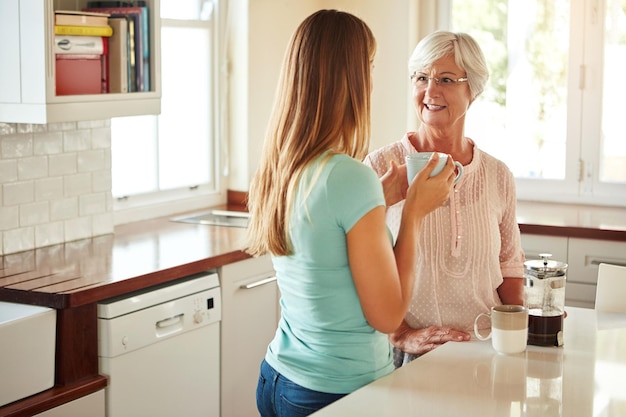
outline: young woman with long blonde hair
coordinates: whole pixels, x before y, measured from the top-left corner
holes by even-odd
[[[429,177],[438,159],[434,157],[407,189],[406,178],[394,164],[385,180],[397,186],[388,188],[407,194],[401,229],[394,246],[385,223],[385,197],[381,183],[374,171],[361,162],[369,148],[371,76],[376,45],[372,32],[362,20],[350,14],[334,10],[321,10],[304,19],[293,35],[285,56],[259,168],[251,183],[248,205],[251,215],[248,252],[253,255],[271,254],[281,294],[281,317],[278,329],[262,363],[257,391],[257,403],[261,416],[296,416],[307,415],[393,370],[392,351],[386,334],[395,331],[402,321],[412,295],[417,238],[423,218],[447,200],[454,177],[454,167],[450,158],[441,174]]]

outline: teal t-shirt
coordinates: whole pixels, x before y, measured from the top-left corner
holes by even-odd
[[[276,334],[268,348],[266,360],[273,368],[295,383],[313,390],[330,393],[349,393],[393,371],[392,350],[386,335],[375,330],[366,322],[354,284],[348,260],[346,233],[367,213],[375,207],[385,204],[382,185],[373,170],[347,155],[334,155],[324,163],[314,162],[306,171],[298,189],[289,227],[294,252],[291,256],[272,257],[281,294],[282,314]]]

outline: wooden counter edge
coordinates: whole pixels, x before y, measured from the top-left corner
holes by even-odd
[[[0,417],[27,417],[35,415],[62,405],[96,392],[106,387],[108,383],[107,377],[101,375],[97,375],[92,377],[86,378],[76,381],[70,385],[59,387],[54,387],[42,392],[29,397],[4,406],[0,408]]]
[[[203,272],[209,270],[216,269],[224,265],[247,259],[251,256],[242,251],[235,251],[220,255],[161,270],[119,281],[115,281],[107,284],[92,288],[83,288],[70,293],[58,294],[67,297],[67,305],[64,307],[76,307],[101,301],[113,297],[119,296],[158,285],[174,281],[181,278]]]
[[[620,230],[613,230],[563,226],[555,226],[519,223],[520,233],[560,237],[603,240],[614,241],[626,241],[626,231]]]
[[[57,309],[73,308],[99,302],[99,301],[170,282],[174,281],[183,277],[209,270],[216,269],[224,265],[247,259],[251,256],[243,251],[238,250],[164,269],[138,276],[107,282],[96,283],[91,287],[82,287],[70,292],[48,293],[37,291],[24,291],[0,287],[0,300],[10,302],[42,306]]]

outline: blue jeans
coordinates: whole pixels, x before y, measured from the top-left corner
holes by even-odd
[[[261,417],[301,417],[309,415],[329,404],[345,396],[347,394],[334,394],[319,392],[305,388],[289,380],[277,372],[263,359],[260,368],[260,374],[256,393],[257,407],[260,413]]]

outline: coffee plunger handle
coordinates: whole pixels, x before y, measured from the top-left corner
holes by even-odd
[[[552,254],[548,253],[540,253],[539,256],[543,261],[544,268],[547,267],[548,261],[549,258],[552,257]]]

